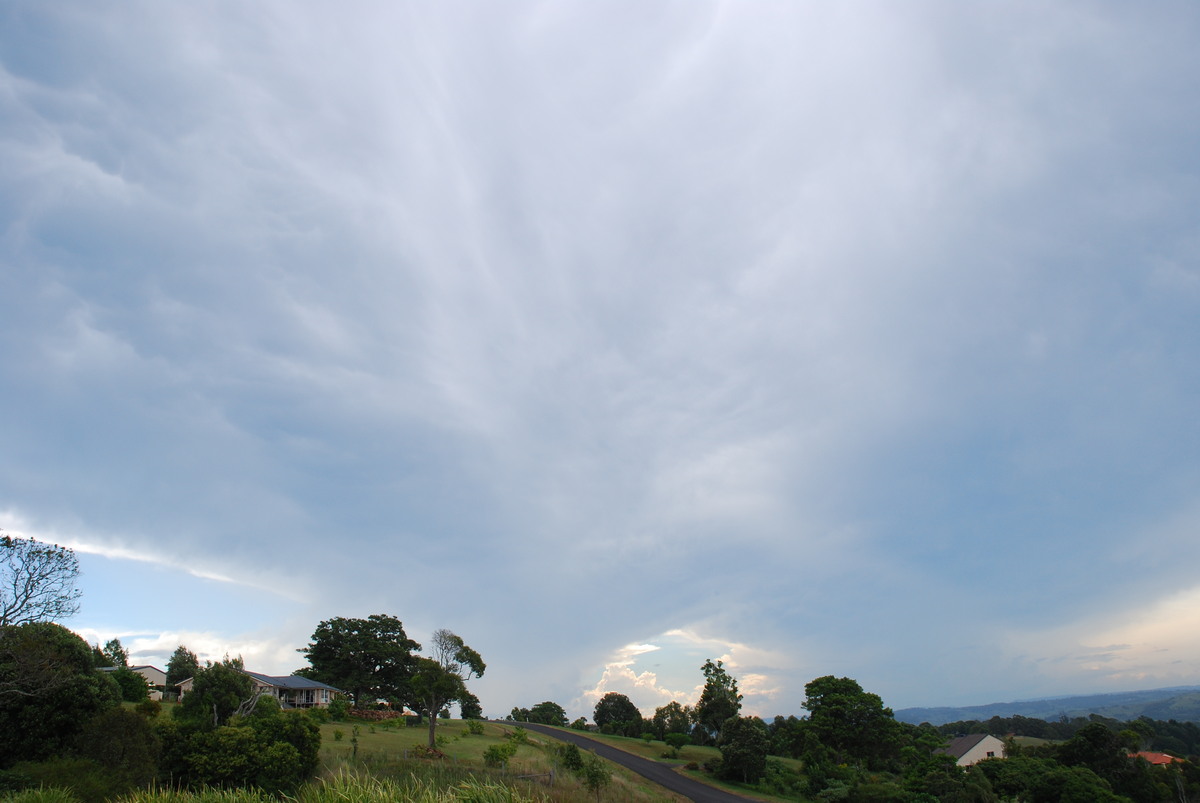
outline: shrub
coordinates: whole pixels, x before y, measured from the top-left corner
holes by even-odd
[[[89,759],[60,757],[41,762],[26,762],[15,765],[14,771],[30,779],[30,786],[50,789],[65,790],[71,794],[75,803],[97,803],[117,797],[122,790],[122,783],[107,772],[101,764]]]
[[[583,759],[582,754],[578,746],[573,743],[563,743],[559,749],[559,756],[562,763],[565,768],[573,772],[579,772],[583,767]]]
[[[336,721],[341,721],[345,719],[350,711],[350,704],[348,700],[342,696],[338,696],[331,702],[326,710],[331,718]]]
[[[467,727],[470,734],[475,735],[482,735],[484,732],[484,726],[482,722],[473,719],[467,721]]]
[[[515,755],[517,748],[517,744],[511,740],[503,743],[490,746],[483,752],[483,758],[487,767],[501,767],[511,758]]]

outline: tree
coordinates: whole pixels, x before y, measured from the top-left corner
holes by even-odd
[[[723,724],[731,718],[736,717],[741,707],[742,695],[738,693],[737,681],[725,670],[721,661],[714,662],[709,658],[701,668],[706,680],[701,696],[692,712],[697,722],[706,737],[714,741],[718,739]]]
[[[78,560],[71,549],[53,544],[45,544],[34,539],[14,538],[3,534],[0,538],[0,626],[53,621],[68,618],[78,612],[80,591],[75,588],[75,581],[79,573]]]
[[[677,758],[682,748],[690,743],[690,738],[687,733],[677,732],[668,732],[663,739],[672,750],[672,757]]]
[[[483,710],[480,701],[473,693],[466,689],[464,689],[459,700],[460,712],[461,717],[465,720],[476,719],[483,719]]]
[[[128,653],[117,637],[106,642],[102,652],[108,662],[107,666],[120,668],[124,667],[128,667]]]
[[[121,690],[122,701],[135,703],[149,699],[149,683],[145,677],[126,666],[119,666],[108,674],[116,681]]]
[[[234,714],[246,714],[254,709],[259,696],[250,677],[243,672],[241,659],[226,659],[221,662],[209,665],[195,674],[191,690],[184,696],[180,705],[175,712],[175,716],[200,729],[216,728],[226,724]]]
[[[589,754],[584,760],[579,774],[585,787],[596,795],[596,801],[600,801],[600,792],[612,782],[612,770],[604,760],[593,754]]]
[[[200,671],[201,666],[197,655],[189,650],[184,645],[179,645],[176,649],[167,663],[165,684],[168,689],[176,687],[183,681],[196,675]]]
[[[720,774],[723,778],[748,784],[756,782],[762,778],[766,771],[766,762],[769,740],[765,724],[756,717],[733,717],[722,724],[719,746],[722,757],[720,768]]]
[[[527,713],[526,721],[534,723],[557,726],[566,726],[569,720],[562,706],[552,701],[545,701],[535,705]]]
[[[399,620],[392,616],[375,614],[365,619],[336,618],[321,622],[314,632],[311,643],[298,651],[307,657],[311,667],[298,671],[302,675],[348,691],[356,707],[376,698],[405,698],[415,659],[411,652],[421,649],[421,645],[407,637]]]
[[[603,729],[608,726],[610,730],[616,730],[628,734],[641,732],[642,715],[639,709],[623,694],[616,692],[607,692],[596,704],[593,715],[593,720],[597,726]]]
[[[806,699],[803,705],[810,713],[808,726],[822,744],[837,754],[839,764],[852,760],[866,763],[871,768],[894,757],[900,749],[901,730],[890,709],[883,706],[881,698],[877,694],[867,693],[854,679],[825,676],[806,683]]]
[[[481,677],[487,667],[478,652],[466,645],[461,637],[446,629],[440,629],[433,634],[431,641],[433,658],[417,658],[417,665],[409,682],[413,697],[429,715],[429,732],[428,747],[436,748],[436,730],[438,713],[447,705],[462,698],[466,690],[465,684],[471,677]]]
[[[677,701],[672,701],[666,705],[658,708],[652,718],[657,735],[659,739],[664,739],[668,733],[688,733],[691,727],[692,715],[690,710],[685,706],[680,705]]]
[[[75,634],[55,623],[31,622],[16,626],[0,627],[0,766],[23,760],[37,761],[63,752],[93,716],[118,705],[121,692],[112,678],[94,669],[91,647]]]

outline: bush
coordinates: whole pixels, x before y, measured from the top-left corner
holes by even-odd
[[[507,761],[515,755],[517,748],[517,744],[512,740],[499,744],[493,745],[486,749],[483,754],[483,758],[486,766],[496,768],[503,766]]]
[[[583,759],[582,754],[578,746],[573,743],[563,743],[558,750],[560,759],[564,767],[573,772],[579,772],[583,767]]]
[[[348,700],[340,695],[331,701],[326,710],[331,718],[335,721],[344,721],[350,712],[350,704]]]
[[[137,704],[134,710],[139,714],[149,719],[155,718],[161,714],[162,709],[162,705],[159,701],[148,698]]]
[[[78,740],[78,752],[81,757],[93,760],[106,771],[113,781],[113,785],[123,790],[150,784],[156,778],[161,748],[159,733],[145,717],[131,710],[116,708],[93,718],[85,727]]]
[[[60,757],[41,762],[18,763],[13,770],[29,779],[31,788],[66,790],[72,795],[75,803],[99,803],[118,796],[123,790],[123,783],[108,773],[102,765],[89,759]]]

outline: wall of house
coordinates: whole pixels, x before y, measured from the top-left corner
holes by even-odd
[[[988,758],[1004,758],[1004,744],[1000,739],[989,735],[956,761],[959,766],[969,766]]]

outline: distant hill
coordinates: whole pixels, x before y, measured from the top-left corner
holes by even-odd
[[[1132,720],[1144,715],[1153,719],[1200,722],[1200,685],[1106,694],[1074,696],[963,707],[909,708],[895,711],[895,719],[914,724],[926,722],[934,725],[971,720],[985,721],[995,716],[1003,717],[1020,716],[1050,720],[1056,720],[1063,716],[1072,718],[1094,714],[1120,720]]]

